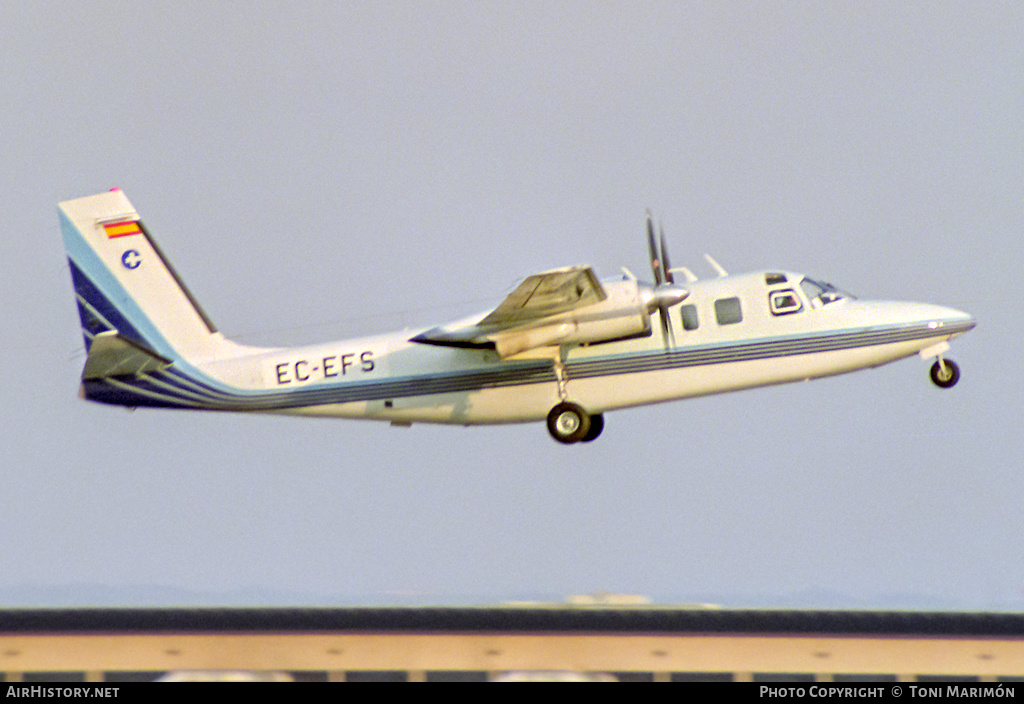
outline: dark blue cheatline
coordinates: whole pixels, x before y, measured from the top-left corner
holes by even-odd
[[[484,389],[557,382],[550,363],[543,361],[507,363],[492,370],[461,371],[392,378],[384,381],[349,382],[335,385],[320,384],[288,391],[257,390],[247,391],[220,385],[212,380],[198,378],[174,367],[141,376],[85,381],[86,396],[95,401],[141,406],[178,407],[218,410],[283,410],[302,407],[476,391]],[[820,353],[912,341],[936,336],[936,329],[925,323],[911,325],[855,330],[836,333],[767,339],[753,342],[735,343],[580,360],[567,363],[566,367],[569,379],[585,379],[620,374],[658,371]],[[968,331],[973,323],[951,323],[941,328],[944,336]]]

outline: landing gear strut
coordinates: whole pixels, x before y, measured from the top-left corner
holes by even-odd
[[[560,402],[548,413],[547,426],[550,434],[557,441],[564,444],[572,444],[578,442],[591,442],[600,435],[604,427],[603,415],[599,413],[591,415],[578,404],[568,401],[567,380],[564,363],[565,349],[560,346],[552,360]]]
[[[949,388],[955,385],[958,381],[960,377],[960,371],[958,365],[952,361],[940,357],[930,369],[930,376],[932,381],[941,388]]]

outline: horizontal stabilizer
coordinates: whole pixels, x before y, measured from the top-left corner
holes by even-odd
[[[156,372],[169,366],[171,361],[136,343],[122,337],[115,330],[108,330],[95,336],[90,347],[82,375],[82,379],[97,379],[116,376],[133,375]]]

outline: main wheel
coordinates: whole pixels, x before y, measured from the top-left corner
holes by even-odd
[[[590,442],[596,439],[601,433],[604,427],[604,421],[603,414],[600,413],[591,415],[591,422],[590,429],[586,435],[582,438],[581,442]]]
[[[930,374],[931,380],[938,386],[942,388],[949,388],[955,385],[958,381],[960,377],[960,371],[958,365],[949,359],[945,359],[940,362],[938,361],[931,367]]]
[[[565,444],[572,444],[585,438],[591,430],[591,416],[579,405],[569,402],[562,402],[555,406],[549,413],[547,419],[547,424],[549,432],[556,441]]]

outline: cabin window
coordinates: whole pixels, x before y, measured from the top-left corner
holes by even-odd
[[[699,326],[699,321],[696,306],[692,304],[690,304],[680,307],[680,311],[683,328],[686,330],[696,330]]]
[[[716,319],[719,325],[724,325],[740,323],[742,320],[742,311],[739,297],[732,297],[730,298],[715,300],[715,309]]]
[[[798,312],[802,309],[802,303],[794,290],[787,289],[785,290],[773,291],[769,293],[769,301],[771,313],[777,316],[790,314]]]
[[[787,278],[785,274],[781,273],[766,273],[765,276],[766,284],[770,286],[779,284],[783,283],[787,283]]]

